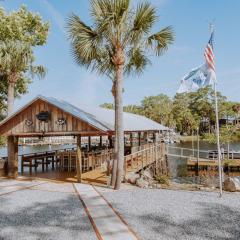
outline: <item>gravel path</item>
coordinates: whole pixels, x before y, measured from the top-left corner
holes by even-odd
[[[138,235],[143,240],[183,240],[187,239],[192,240],[214,239],[223,240],[227,239],[236,240],[240,240],[240,193],[225,193],[221,200],[216,193],[206,192],[173,191],[169,190],[137,189],[128,189],[118,191],[106,190],[98,188],[104,196],[123,217]]]
[[[97,240],[96,235],[79,199],[75,193],[71,184],[61,184],[47,183],[30,189],[17,191],[9,194],[0,196],[0,240],[62,240],[69,240],[73,239],[86,240]]]

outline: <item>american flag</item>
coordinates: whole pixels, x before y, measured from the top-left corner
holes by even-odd
[[[204,55],[205,57],[206,62],[209,68],[213,70],[215,73],[215,63],[214,59],[213,46],[213,40],[214,34],[212,31],[210,38],[206,47]]]

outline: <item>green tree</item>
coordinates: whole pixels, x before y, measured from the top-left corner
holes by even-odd
[[[48,34],[49,24],[43,21],[39,15],[28,11],[26,7],[22,6],[19,10],[8,13],[2,8],[0,8],[0,74],[1,78],[8,86],[6,95],[8,103],[8,115],[12,112],[13,108],[14,96],[16,96],[25,93],[30,82],[30,77],[36,75],[43,77],[45,73],[43,66],[34,66],[35,57],[34,59],[33,47],[42,45],[46,43],[47,36]],[[19,86],[22,89],[18,89]]]
[[[32,46],[40,46],[46,43],[49,27],[49,22],[43,22],[41,17],[39,14],[33,13],[27,10],[26,6],[21,6],[18,11],[13,11],[8,14],[3,8],[0,8],[0,40],[3,41],[11,40],[14,41],[18,40],[19,41],[28,43]]]
[[[171,126],[172,124],[172,111],[173,105],[172,101],[167,95],[163,94],[160,94],[156,96],[145,97],[142,101],[141,103],[143,110],[144,115],[153,120],[167,126]]]
[[[128,106],[124,106],[123,109],[124,112],[127,112],[140,115],[144,115],[143,109],[142,106],[132,105],[126,105]]]
[[[114,109],[114,104],[110,103],[104,103],[100,105],[100,107],[108,109]]]
[[[29,83],[30,81],[26,74],[30,74],[32,76],[37,75],[43,78],[45,74],[45,70],[43,66],[34,66],[33,63],[34,59],[32,50],[29,44],[17,41],[8,41],[0,43],[0,71],[6,75],[6,79],[8,84],[7,97],[7,105],[8,109],[7,112],[9,116],[13,112],[14,98],[15,95],[14,90],[18,81],[21,79],[24,79],[24,84]]]
[[[116,118],[115,130],[117,142],[117,176],[115,189],[119,189],[123,173],[124,155],[124,141],[123,118],[123,106],[122,102],[123,82],[123,78],[124,72],[130,73],[136,70],[143,69],[149,62],[147,55],[151,49],[158,56],[165,51],[173,40],[173,33],[170,27],[165,28],[155,33],[151,33],[153,26],[157,19],[156,10],[150,3],[139,3],[136,10],[130,7],[130,0],[91,0],[91,14],[93,22],[93,27],[86,25],[77,15],[72,15],[68,22],[69,35],[72,44],[74,59],[81,65],[104,74],[113,74],[114,84],[113,92],[115,96]]]
[[[229,158],[230,143],[234,141],[234,140],[233,136],[235,135],[236,136],[239,129],[239,125],[226,125],[220,128],[220,143],[223,144],[227,144],[228,160]],[[212,143],[216,144],[217,142],[217,140],[216,133],[206,133],[208,134],[204,134],[204,140],[210,142],[208,143]]]
[[[181,94],[176,94],[173,100],[173,104],[172,113],[176,122],[176,130],[180,132],[182,134],[186,133],[187,134],[191,134],[192,128],[193,123],[194,125],[194,117],[189,107],[190,103],[190,101],[189,94],[185,93]]]

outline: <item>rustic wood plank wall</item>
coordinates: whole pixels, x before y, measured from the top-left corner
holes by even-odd
[[[53,133],[51,134],[57,133],[58,135],[62,133],[64,135],[69,133],[94,132],[95,134],[100,131],[87,123],[56,107],[48,103],[41,100],[37,100],[24,110],[15,116],[9,121],[2,125],[0,129],[0,134],[8,136],[11,135],[25,135],[23,134],[29,135],[33,132],[33,135],[38,133],[41,134]],[[48,111],[51,115],[51,119],[46,122],[40,121],[37,119],[36,115],[43,111]],[[65,119],[66,123],[62,125],[58,123],[58,119]],[[31,124],[27,124],[27,121],[33,123]]]

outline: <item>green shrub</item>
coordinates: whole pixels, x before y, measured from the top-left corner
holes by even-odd
[[[185,177],[189,176],[188,169],[187,171],[187,166],[183,164],[181,166],[180,164],[177,168],[177,176],[180,177]]]
[[[170,181],[169,176],[165,175],[160,175],[156,177],[156,179],[160,184],[164,184],[169,185],[170,183]]]

